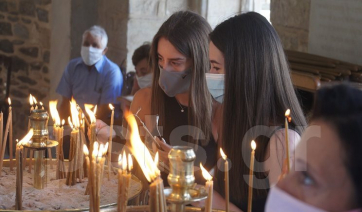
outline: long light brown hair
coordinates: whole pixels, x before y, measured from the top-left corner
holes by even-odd
[[[164,22],[153,39],[150,56],[152,70],[154,74],[153,81],[151,104],[151,110],[152,114],[158,114],[160,118],[159,125],[162,126],[166,125],[164,116],[165,104],[165,94],[158,84],[160,73],[158,62],[158,53],[157,48],[159,39],[162,37],[166,39],[181,53],[192,60],[192,74],[191,83],[189,91],[189,105],[188,116],[189,124],[201,130],[204,135],[203,142],[208,142],[211,134],[211,125],[212,99],[206,84],[205,73],[210,69],[208,54],[208,35],[211,31],[211,27],[204,18],[197,14],[189,11],[179,11],[170,16],[168,20]],[[197,143],[198,139],[202,136],[197,132],[190,132],[193,136],[193,142]]]
[[[222,147],[233,165],[230,170],[230,182],[234,183],[230,190],[230,196],[233,203],[239,205],[247,199],[248,189],[247,178],[243,179],[245,175],[249,175],[250,143],[252,139],[256,139],[257,144],[256,155],[256,161],[263,162],[268,151],[267,146],[269,142],[268,136],[259,136],[260,131],[254,130],[256,126],[283,126],[285,111],[290,107],[293,126],[306,126],[306,121],[293,87],[285,54],[279,37],[274,29],[264,17],[257,13],[249,12],[231,18],[218,25],[210,35],[210,39],[223,54],[225,59],[225,90],[223,106],[222,141]],[[269,185],[264,168],[256,162],[254,176],[259,179],[267,179],[263,181],[254,180],[254,187],[263,188],[254,190],[254,197],[266,197]],[[222,195],[224,193],[223,178],[219,170],[217,176],[217,184]],[[273,132],[273,128],[268,132],[270,136]],[[298,133],[302,131],[297,129]],[[264,185],[256,185],[259,183]]]

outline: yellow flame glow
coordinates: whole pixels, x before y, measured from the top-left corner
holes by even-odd
[[[140,166],[147,180],[150,182],[157,178],[159,176],[160,172],[160,171],[155,163],[149,151],[145,145],[140,138],[138,127],[137,123],[133,114],[128,111],[125,111],[125,115],[124,116],[127,121],[130,131],[130,150]]]
[[[226,160],[227,158],[227,157],[223,151],[221,147],[220,149],[220,153],[223,159]]]
[[[11,100],[9,96],[8,98],[8,103],[10,107],[11,105]]]
[[[29,142],[33,135],[33,131],[32,127],[29,131],[20,142],[17,143],[17,147],[18,146],[24,145]]]
[[[86,145],[84,143],[83,147],[83,151],[84,155],[88,156],[89,155],[89,151]]]
[[[75,128],[79,128],[80,124],[79,119],[79,113],[77,109],[77,105],[75,99],[74,101],[73,97],[70,103],[70,106],[72,119],[73,127]]]
[[[124,172],[127,168],[127,159],[125,151],[123,151],[122,162],[122,169]]]
[[[201,167],[203,177],[208,181],[211,181],[212,179],[212,177],[208,171],[203,167],[201,163],[200,164],[200,169]]]
[[[49,107],[50,113],[54,122],[55,122],[55,124],[59,126],[60,124],[60,118],[57,108],[57,102],[59,101],[55,100],[53,101],[49,101]]]
[[[118,159],[118,165],[121,166],[122,164],[122,154],[120,152]]]
[[[287,109],[285,113],[285,115],[287,118],[290,114],[290,109]]]
[[[70,118],[70,116],[68,116],[68,122],[71,128],[73,129],[74,128]]]
[[[96,157],[98,154],[99,143],[96,141],[95,143],[94,141],[93,148],[92,157]]]
[[[111,104],[109,104],[109,106],[110,110],[114,110],[114,106]]]
[[[97,105],[96,105],[93,110],[94,115],[96,115],[97,109]]]
[[[130,154],[128,154],[128,170],[130,173],[133,168],[133,164],[132,155]]]
[[[251,143],[251,147],[254,151],[256,148],[256,143],[253,139]]]
[[[33,97],[30,93],[29,98],[29,102],[32,107],[34,103],[33,102]]]
[[[34,102],[32,103],[37,104],[37,99],[33,96],[32,95],[33,101]]]
[[[101,144],[100,145],[98,152],[98,156],[100,159],[103,155],[104,148],[104,144],[103,143]]]
[[[92,124],[96,122],[95,113],[90,109],[94,107],[94,106],[90,104],[86,104],[84,105],[86,113],[89,115],[90,119],[90,120]]]

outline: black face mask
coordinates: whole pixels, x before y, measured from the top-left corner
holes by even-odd
[[[191,69],[188,69],[180,72],[172,71],[167,71],[160,67],[159,68],[160,70],[159,85],[168,97],[173,97],[178,94],[183,93],[189,90],[191,82]]]

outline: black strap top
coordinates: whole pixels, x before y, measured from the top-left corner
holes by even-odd
[[[188,106],[180,105],[176,99],[177,98],[165,96],[165,123],[163,127],[163,137],[167,143],[173,146],[187,146],[190,134],[190,128],[188,118]],[[214,139],[212,135],[210,135],[210,140],[204,145],[200,142],[198,142],[199,147],[195,150],[196,158],[194,165],[199,167],[200,161],[206,169],[209,170],[216,165],[217,161],[217,144]]]

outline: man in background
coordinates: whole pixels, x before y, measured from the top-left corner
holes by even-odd
[[[70,115],[70,107],[69,102],[72,96],[84,111],[84,104],[89,104],[98,105],[97,118],[102,120],[108,123],[110,111],[108,104],[118,104],[117,99],[121,94],[123,79],[120,68],[106,57],[108,37],[104,29],[99,26],[92,26],[83,33],[81,52],[81,57],[73,59],[69,62],[63,74],[56,91],[58,94],[62,95],[62,102],[60,106],[60,116],[65,119]]]

